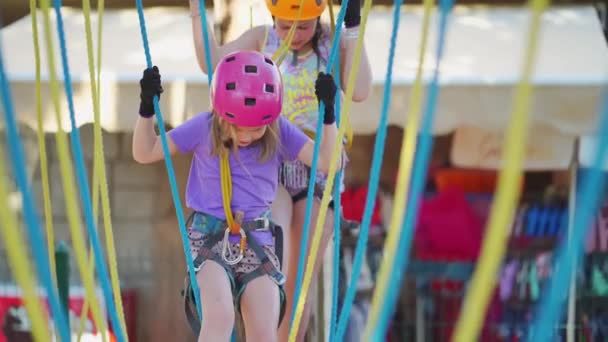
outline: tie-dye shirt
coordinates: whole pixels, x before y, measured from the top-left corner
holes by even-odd
[[[312,50],[302,55],[297,56],[297,62],[294,64],[294,54],[291,50],[284,60],[280,67],[283,80],[284,92],[284,98],[282,114],[302,129],[308,131],[315,132],[319,113],[318,103],[315,94],[315,83],[318,72],[326,70],[326,65],[331,47],[331,42],[328,30],[324,27],[323,33],[318,44],[320,57]],[[274,28],[268,27],[266,41],[262,52],[268,56],[272,56],[280,46],[281,42]]]

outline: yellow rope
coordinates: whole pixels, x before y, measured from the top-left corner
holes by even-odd
[[[32,27],[33,43],[35,55],[35,61],[36,83],[35,87],[36,99],[37,125],[37,132],[39,147],[41,176],[43,197],[45,220],[45,224],[47,235],[47,245],[49,256],[49,261],[52,278],[56,283],[56,267],[54,249],[54,230],[52,218],[52,209],[50,197],[50,188],[48,176],[49,172],[48,167],[47,152],[43,124],[41,93],[40,54],[37,17],[37,11],[36,0],[30,0],[29,4],[30,8],[30,13],[32,20]]]
[[[83,0],[83,13],[85,21],[86,36],[87,42],[87,52],[89,63],[89,73],[91,81],[91,93],[93,97],[94,115],[94,166],[93,170],[94,178],[94,192],[93,198],[95,218],[97,218],[98,202],[99,192],[101,195],[101,199],[104,227],[104,233],[106,240],[110,277],[114,294],[114,300],[118,313],[120,323],[123,331],[127,334],[123,305],[121,295],[114,239],[110,204],[108,191],[107,176],[105,170],[105,156],[103,150],[102,132],[100,122],[100,86],[101,54],[104,4],[103,0],[98,1],[98,10],[97,71],[96,76],[94,70],[95,61],[93,55],[93,48],[90,17],[90,0]],[[84,302],[81,319],[81,329],[88,313],[88,302]],[[91,269],[94,269],[94,256],[91,251],[90,257]]]
[[[223,204],[225,214],[228,225],[231,229],[234,227],[234,217],[231,208],[232,188],[231,175],[229,163],[229,153],[221,155],[220,162],[220,171],[222,192]]]
[[[317,219],[315,233],[313,237],[302,286],[302,291],[298,299],[295,313],[289,336],[289,342],[294,342],[296,338],[300,322],[302,317],[307,294],[312,277],[313,270],[319,250],[323,228],[331,195],[332,194],[335,177],[338,165],[338,161],[341,156],[342,141],[346,132],[346,125],[340,125],[336,139],[336,145],[332,155],[327,181],[324,191]],[[342,113],[344,117],[348,117],[354,89],[363,43],[367,20],[372,4],[372,0],[365,0],[362,15],[362,21],[356,46],[354,55],[353,64],[349,75],[346,92],[346,98]]]
[[[540,17],[550,1],[546,0],[531,0],[529,4],[532,14],[527,42],[527,47],[521,79],[516,90],[511,118],[507,131],[504,143],[504,166],[500,173],[495,200],[491,210],[490,217],[479,259],[470,287],[467,293],[454,335],[454,341],[465,342],[477,340],[490,297],[494,290],[498,271],[505,254],[508,233],[519,196],[521,178],[526,146],[528,126],[528,116],[532,95],[532,87],[530,81],[536,56],[540,26]]]
[[[397,252],[398,242],[400,238],[403,218],[407,204],[407,197],[412,171],[412,167],[415,151],[423,99],[423,87],[422,77],[424,66],[430,20],[430,13],[433,6],[433,0],[424,0],[424,11],[422,33],[418,57],[418,64],[415,81],[406,115],[405,131],[402,138],[399,167],[399,171],[392,214],[387,236],[383,250],[383,256],[369,312],[369,317],[364,332],[364,341],[371,341],[372,330],[377,326],[380,313],[389,284],[387,283],[393,270]]]
[[[99,163],[98,159],[94,153],[94,161],[92,177],[92,204],[96,226],[98,226],[99,194],[100,188],[97,163]],[[102,22],[104,4],[104,0],[98,0],[98,29],[97,70],[96,80],[99,83],[100,78],[101,62]],[[85,297],[85,299],[81,309],[80,322],[78,332],[77,341],[80,342],[85,329],[89,308],[89,304]],[[90,268],[94,270],[94,254],[91,248],[89,253],[90,263]],[[101,142],[98,139],[96,134],[94,134],[94,149],[96,150]],[[101,85],[97,89],[97,101],[96,105],[98,105],[100,97],[100,91]]]
[[[35,278],[32,272],[32,268],[25,247],[27,245],[20,235],[16,217],[12,211],[8,203],[8,188],[6,180],[8,178],[5,167],[4,156],[0,150],[0,235],[4,243],[7,253],[8,262],[17,283],[23,292],[23,301],[31,323],[31,329],[35,341],[50,342],[51,340],[49,326],[47,325],[48,319],[36,294],[35,283]]]
[[[282,43],[277,50],[273,55],[272,58],[277,64],[277,66],[280,66],[287,55],[293,39],[297,26],[302,14],[303,8],[304,0],[300,0],[299,6],[295,21],[293,21],[292,25],[285,40]]]
[[[87,265],[87,260],[85,242],[81,229],[81,224],[79,208],[75,191],[74,177],[66,133],[63,128],[61,114],[59,87],[56,73],[51,28],[49,10],[49,0],[41,0],[41,6],[44,22],[44,28],[47,50],[47,57],[50,80],[50,88],[57,126],[56,141],[59,160],[68,221],[71,233],[74,250],[79,270],[85,289],[85,294],[89,299],[93,315],[94,322],[100,331],[106,331],[105,322],[103,318],[100,306],[95,295],[93,275]]]

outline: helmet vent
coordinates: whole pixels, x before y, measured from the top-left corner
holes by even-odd
[[[235,115],[229,112],[226,112],[225,115],[233,119],[235,118]]]
[[[272,118],[272,115],[266,115],[262,118],[265,122],[265,120],[268,120]]]
[[[228,57],[225,61],[227,62],[231,62],[235,60],[236,58],[236,56],[232,56]]]
[[[274,93],[274,86],[270,84],[265,84],[265,91],[268,93]]]
[[[245,106],[255,106],[256,104],[256,99],[254,98],[245,98],[245,102],[244,100]]]
[[[270,59],[266,57],[265,60],[266,63],[272,66],[274,65],[273,61]]]
[[[257,73],[257,66],[253,65],[246,65],[245,68],[245,73]]]
[[[226,90],[235,90],[236,88],[236,83],[234,82],[230,82],[226,84]]]
[[[295,4],[291,6],[291,9],[293,10],[297,10],[301,7],[299,5],[295,5]]]

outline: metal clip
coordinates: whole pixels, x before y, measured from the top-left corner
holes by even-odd
[[[230,235],[230,227],[225,230],[222,246],[222,259],[229,265],[234,265],[238,263],[243,259],[244,255],[246,236],[245,231],[242,229],[239,230],[241,239],[240,242],[240,248],[239,255],[233,258],[232,252],[230,247],[230,243],[229,239]]]

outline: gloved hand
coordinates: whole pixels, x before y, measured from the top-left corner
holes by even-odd
[[[324,124],[333,124],[335,121],[335,114],[334,110],[335,104],[335,98],[337,90],[337,87],[333,78],[331,74],[327,74],[323,72],[319,72],[318,77],[315,83],[315,93],[319,103],[323,102],[325,106],[325,110],[323,120]]]
[[[361,17],[360,13],[361,11],[361,0],[348,0],[347,6],[344,19],[345,27],[348,28],[356,27],[360,25]]]
[[[153,101],[153,97],[156,95],[158,96],[160,101],[160,96],[163,91],[161,83],[161,76],[158,67],[154,66],[153,68],[148,68],[144,70],[142,79],[140,81],[140,104],[139,113],[142,117],[147,118],[152,117],[155,113]]]

